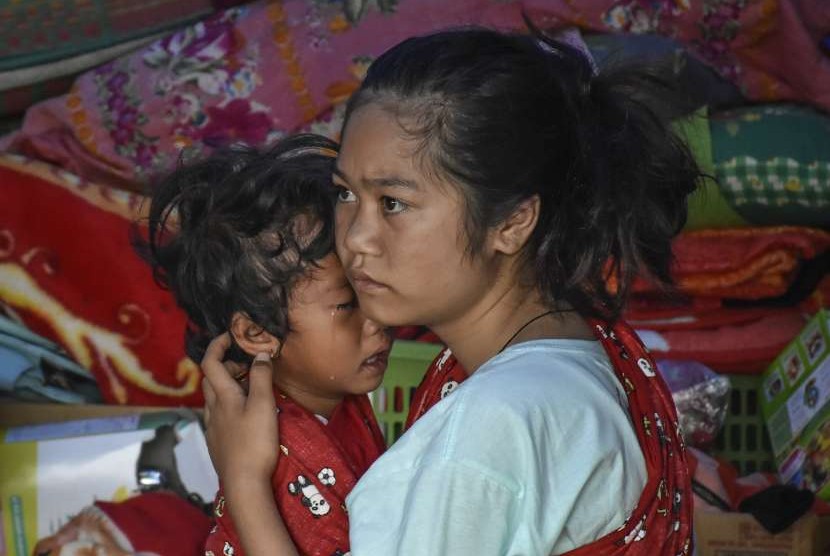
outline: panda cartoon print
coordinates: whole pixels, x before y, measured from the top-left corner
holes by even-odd
[[[289,483],[288,490],[291,495],[299,497],[301,502],[311,513],[315,518],[327,515],[331,511],[331,506],[325,499],[314,484],[310,483],[306,477],[302,475],[298,475],[297,480]]]

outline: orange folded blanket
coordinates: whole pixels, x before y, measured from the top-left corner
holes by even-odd
[[[818,256],[830,247],[830,233],[819,229],[803,227],[783,226],[763,228],[707,229],[681,234],[674,242],[673,247],[675,258],[672,274],[681,293],[692,296],[739,299],[760,299],[780,296],[786,292],[802,263]],[[645,280],[638,280],[635,284],[634,291],[644,293],[653,291],[655,287]]]

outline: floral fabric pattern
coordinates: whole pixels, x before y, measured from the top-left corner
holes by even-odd
[[[592,32],[659,33],[681,42],[723,76],[735,82],[753,101],[799,99],[830,110],[830,59],[820,51],[820,40],[830,32],[830,13],[809,0],[656,0],[465,0],[449,3],[439,0],[263,0],[221,12],[79,77],[70,93],[31,107],[20,131],[0,140],[0,146],[57,164],[85,178],[139,190],[161,173],[167,173],[184,154],[199,156],[220,145],[237,142],[261,144],[302,129],[318,130],[336,137],[342,104],[357,87],[370,60],[407,37],[461,24],[474,24],[509,29],[524,29],[522,11],[543,28],[574,26]]]

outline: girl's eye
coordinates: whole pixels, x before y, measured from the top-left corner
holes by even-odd
[[[355,201],[356,197],[353,192],[346,188],[341,186],[335,185],[337,189],[337,202],[342,203],[350,203]]]
[[[382,200],[383,207],[385,212],[389,214],[394,214],[401,213],[409,207],[405,203],[397,199],[390,197],[383,197]]]
[[[345,311],[355,309],[358,305],[357,298],[353,297],[350,301],[336,305],[336,311]]]

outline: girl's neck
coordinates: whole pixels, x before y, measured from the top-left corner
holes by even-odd
[[[474,373],[480,366],[506,348],[517,343],[531,340],[555,338],[594,339],[592,331],[581,317],[567,306],[553,307],[544,302],[537,291],[516,287],[491,297],[494,301],[482,301],[454,321],[435,325],[430,328],[451,348],[454,355],[470,375]]]

